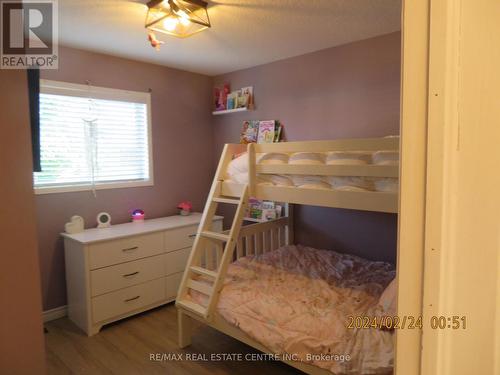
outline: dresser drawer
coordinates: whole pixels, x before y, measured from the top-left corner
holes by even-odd
[[[128,287],[165,276],[165,269],[163,263],[163,255],[159,255],[129,262],[113,266],[97,269],[90,272],[91,292],[91,296],[96,296],[116,290]]]
[[[161,278],[141,284],[96,297],[92,298],[92,305],[93,319],[94,323],[100,322],[110,318],[116,317],[164,300],[166,295],[165,290],[165,278]]]
[[[195,225],[166,231],[164,234],[164,247],[167,252],[173,251],[181,249],[192,246],[198,229],[198,225]]]
[[[165,278],[166,282],[166,298],[170,300],[176,298],[179,287],[183,275],[183,271],[182,272],[171,275],[170,275]]]
[[[130,261],[137,259],[163,253],[163,232],[131,237],[122,239],[103,242],[89,245],[89,259],[90,269],[94,269],[107,266]]]
[[[198,228],[198,225],[191,226],[175,229],[166,231],[165,234],[164,241],[165,251],[169,252],[181,249],[192,246],[194,242]],[[222,220],[218,220],[213,222],[212,226],[212,230],[218,232],[222,231]]]
[[[165,259],[166,271],[166,276],[174,273],[183,272],[186,266],[186,264],[192,248],[190,247],[187,248],[170,252],[164,255]]]

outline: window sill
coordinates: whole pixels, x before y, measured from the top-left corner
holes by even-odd
[[[34,187],[34,191],[35,195],[39,195],[61,193],[93,191],[92,185],[81,185],[79,186],[66,186],[44,187]],[[116,183],[100,184],[95,186],[95,190],[118,189],[126,188],[147,187],[154,186],[154,181],[151,179],[147,181],[122,182]]]

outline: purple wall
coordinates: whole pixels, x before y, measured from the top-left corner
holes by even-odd
[[[258,120],[279,119],[285,126],[285,137],[289,141],[365,137],[378,137],[399,134],[400,76],[400,33],[398,32],[366,40],[223,75],[215,78],[217,84],[229,82],[233,89],[253,85],[256,105],[256,111],[217,116],[214,119],[215,158],[220,154],[223,144],[238,142],[240,129],[244,120]],[[396,255],[397,215],[305,206],[296,206],[295,215],[296,242],[318,247],[352,253],[371,259],[395,262]]]
[[[176,204],[183,200],[192,200],[195,210],[202,211],[213,175],[213,135],[210,111],[212,87],[212,79],[205,76],[145,63],[137,62],[100,54],[67,48],[60,48],[59,70],[42,70],[42,78],[84,84],[87,79],[94,85],[128,90],[145,91],[152,88],[152,119],[154,171],[155,186],[151,187],[99,190],[96,198],[89,192],[36,195],[44,311],[66,304],[66,293],[63,242],[59,235],[64,229],[64,225],[73,214],[84,217],[86,227],[96,227],[96,214],[102,211],[110,212],[113,223],[121,223],[129,221],[128,209],[142,207],[150,218],[176,214]]]

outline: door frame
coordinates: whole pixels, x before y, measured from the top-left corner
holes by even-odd
[[[423,294],[423,312],[424,322],[429,323],[432,316],[440,316],[445,309],[445,304],[443,290],[449,289],[442,277],[447,274],[445,249],[454,235],[448,229],[454,220],[453,203],[449,193],[455,174],[449,157],[457,146],[459,137],[458,120],[459,69],[460,25],[460,15],[461,1],[431,0],[429,19],[430,36],[429,41],[429,74],[427,144],[426,220],[425,225],[425,240]],[[421,373],[428,375],[440,375],[448,372],[444,366],[447,361],[443,344],[447,336],[444,330],[431,330],[427,324],[422,340]]]
[[[498,3],[493,0],[470,2],[459,0],[430,0],[429,77],[427,137],[427,165],[423,305],[424,322],[429,322],[431,316],[466,315],[468,323],[466,334],[460,335],[441,329],[424,329],[422,340],[421,373],[427,375],[457,374],[457,370],[463,373],[500,373],[500,317],[500,299],[498,294],[500,282],[500,223],[497,212],[500,205],[497,194],[500,183],[494,162],[498,160],[499,114],[497,102],[500,79],[497,69],[500,58],[496,40],[489,37],[498,35]],[[477,172],[484,176],[476,188],[468,188],[467,184]],[[478,245],[478,253],[469,250]]]
[[[425,246],[425,235],[427,156],[427,132],[429,60],[429,32],[430,0],[408,1],[402,3],[402,63],[401,82],[400,177],[400,195],[398,223],[398,247],[397,266],[398,288],[398,316],[422,317],[423,309],[424,260]],[[401,329],[396,331],[395,356],[395,375],[419,375],[421,371],[421,363],[422,329]]]

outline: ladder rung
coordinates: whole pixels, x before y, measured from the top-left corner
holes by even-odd
[[[176,305],[190,311],[203,317],[205,317],[207,311],[205,307],[196,303],[192,302],[188,300],[176,300]]]
[[[200,275],[208,276],[209,277],[213,279],[214,279],[217,277],[217,273],[208,269],[196,266],[192,266],[190,267],[191,271],[192,271]]]
[[[230,240],[230,236],[220,233],[209,231],[205,231],[201,232],[201,234],[202,236],[225,242],[227,242]]]
[[[188,288],[193,289],[206,295],[209,296],[211,295],[213,290],[212,286],[208,285],[208,284],[191,279],[190,278],[187,282],[187,284]]]
[[[241,202],[240,201],[239,199],[228,198],[216,197],[217,198],[213,198],[213,201],[218,203],[222,203],[233,204],[237,205]]]

